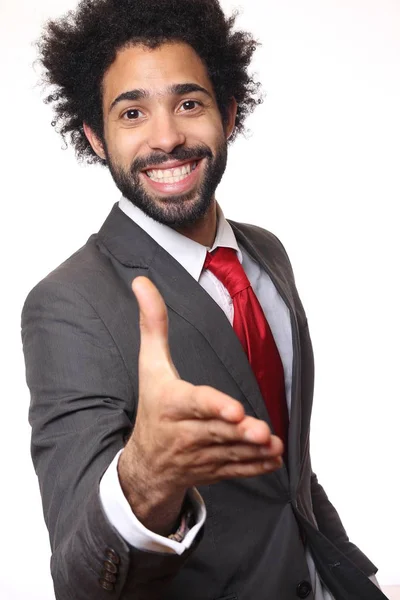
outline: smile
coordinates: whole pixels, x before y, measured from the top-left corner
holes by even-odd
[[[173,184],[178,183],[186,179],[196,168],[198,164],[198,161],[194,161],[173,169],[154,169],[146,171],[146,175],[153,181],[157,183],[168,184]]]

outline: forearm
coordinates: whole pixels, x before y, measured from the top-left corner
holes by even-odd
[[[56,598],[58,600],[84,600],[94,597],[98,600],[109,600],[111,591],[115,600],[129,600],[133,597],[137,600],[150,600],[161,598],[165,586],[177,573],[195,546],[181,555],[139,551],[129,546],[110,524],[103,511],[97,491],[88,497],[73,536],[67,536],[54,551],[51,562],[51,568]]]
[[[187,496],[182,516],[182,521],[177,528],[182,531],[181,527],[182,523],[186,525],[184,529],[184,536],[176,535],[165,537],[148,529],[137,519],[121,489],[117,471],[117,464],[120,454],[118,453],[102,477],[99,488],[100,498],[104,512],[114,528],[130,546],[142,551],[177,554],[182,555],[191,545],[196,545],[196,541],[200,534],[206,518],[206,508],[202,497],[195,488],[188,490]],[[178,532],[175,529],[174,534]]]
[[[42,285],[29,296],[23,315],[23,337],[28,387],[31,392],[32,457],[40,483],[44,513],[52,547],[51,571],[57,600],[109,599],[108,587],[113,586],[115,600],[128,600],[133,589],[136,600],[160,597],[166,584],[178,571],[195,546],[179,555],[148,553],[131,547],[109,522],[100,503],[99,484],[102,476],[123,444],[124,437],[132,429],[133,391],[125,366],[107,330],[89,304],[78,294],[64,286]],[[107,549],[114,551],[118,557],[117,569],[107,557]]]

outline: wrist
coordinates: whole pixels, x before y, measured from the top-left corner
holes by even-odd
[[[173,488],[165,482],[157,480],[153,475],[131,460],[130,456],[124,456],[124,450],[118,460],[117,471],[121,488],[136,518],[148,529],[160,535],[167,536],[177,530],[180,526],[182,510],[187,489],[178,490]]]

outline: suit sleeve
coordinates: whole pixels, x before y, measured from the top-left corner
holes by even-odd
[[[165,587],[180,568],[196,545],[179,556],[142,551],[130,546],[111,525],[103,510],[99,496],[99,484],[103,474],[131,432],[135,400],[133,387],[124,363],[110,333],[89,302],[76,291],[62,284],[50,281],[39,284],[28,296],[22,315],[22,336],[26,367],[26,376],[31,395],[29,420],[32,428],[32,458],[39,481],[45,520],[49,531],[52,551],[51,570],[57,600],[85,600],[89,598],[123,600],[150,600],[160,598]]]
[[[117,468],[120,451],[102,477],[99,488],[99,493],[102,507],[109,521],[125,540],[129,544],[137,549],[155,552],[162,552],[170,554],[181,554],[193,544],[205,521],[206,515],[205,503],[196,488],[188,489],[187,498],[193,513],[193,522],[181,542],[176,541],[157,534],[147,529],[136,517],[122,491],[118,475]]]

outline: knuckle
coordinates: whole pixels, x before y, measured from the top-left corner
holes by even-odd
[[[208,428],[208,435],[212,442],[217,443],[215,444],[220,444],[224,441],[224,437],[222,432],[218,425],[214,423],[209,423]]]
[[[236,463],[241,461],[243,458],[241,455],[240,451],[236,448],[231,448],[229,454],[229,456],[230,460]]]
[[[186,428],[181,428],[177,439],[179,448],[183,449],[187,449],[195,445],[195,441],[196,441],[194,434],[189,428],[185,427]]]
[[[167,401],[163,402],[159,412],[159,417],[161,421],[169,423],[171,422],[175,422],[179,421],[180,417],[180,408],[178,404],[174,402]]]
[[[203,467],[205,463],[206,464],[207,464],[207,460],[205,459],[204,454],[200,452],[195,452],[190,458],[190,464],[191,468],[196,468]]]

